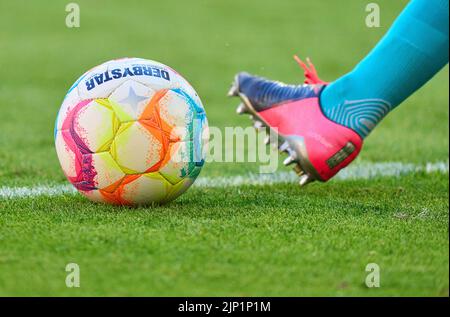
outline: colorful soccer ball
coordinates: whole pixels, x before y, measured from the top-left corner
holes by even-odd
[[[93,201],[122,205],[137,205],[169,202],[183,193],[193,184],[203,165],[209,136],[207,119],[200,99],[195,91],[183,77],[168,66],[154,61],[136,58],[127,58],[106,62],[90,70],[80,77],[69,90],[61,106],[55,126],[55,142],[57,154],[62,168],[67,178],[79,192]]]

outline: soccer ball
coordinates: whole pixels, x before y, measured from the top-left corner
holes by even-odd
[[[178,197],[192,185],[204,164],[207,143],[209,138],[208,125],[205,112],[199,97],[193,88],[183,77],[170,67],[154,61],[136,58],[126,58],[106,62],[90,70],[81,76],[69,90],[60,108],[55,127],[55,142],[57,154],[64,174],[77,190],[92,201],[121,205],[144,205],[154,203],[166,203]]]

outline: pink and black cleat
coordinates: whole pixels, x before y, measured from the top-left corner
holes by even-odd
[[[324,182],[328,180],[354,160],[361,150],[363,140],[355,131],[330,120],[323,114],[320,104],[320,95],[327,83],[319,79],[313,65],[308,61],[308,67],[296,56],[297,61],[305,71],[305,85],[287,85],[280,82],[269,80],[243,72],[237,74],[228,95],[240,97],[242,102],[237,109],[238,114],[249,114],[257,129],[264,129],[269,134],[278,136],[273,140],[267,138],[267,143],[274,143],[281,151],[289,155],[284,161],[284,166],[295,164],[294,169],[300,177],[300,185],[305,185],[315,180]]]

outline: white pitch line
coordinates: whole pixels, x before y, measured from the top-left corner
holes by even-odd
[[[359,163],[348,167],[335,176],[334,180],[340,181],[353,180],[365,180],[380,177],[401,177],[399,176],[415,173],[424,173],[428,174],[432,173],[445,174],[449,174],[449,161],[443,162],[428,163],[421,165],[409,163],[392,162],[376,163]],[[219,188],[246,185],[271,185],[285,183],[293,183],[298,182],[298,176],[292,172],[277,172],[279,173],[267,174],[248,173],[243,175],[223,177],[200,177],[194,184],[195,187],[208,188]],[[38,185],[34,187],[0,187],[0,199],[6,199],[27,198],[43,196],[60,196],[66,194],[75,194],[77,191],[68,183],[63,185]]]
[[[419,165],[410,163],[390,162],[378,163],[359,163],[348,167],[340,171],[333,179],[338,181],[355,180],[365,180],[380,177],[398,177],[413,173],[423,172],[427,174],[434,173],[445,174],[449,174],[449,162],[444,162],[428,163],[423,165]],[[264,174],[250,173],[238,176],[222,177],[217,177],[213,178],[207,177],[199,178],[194,185],[198,187],[223,187],[247,185],[268,185],[284,183],[294,183],[298,182],[298,176],[293,172],[284,171],[271,174]]]
[[[78,192],[72,185],[68,184],[63,185],[38,185],[34,187],[0,187],[0,199],[30,198],[32,197],[47,196],[60,196],[64,194],[74,194]]]

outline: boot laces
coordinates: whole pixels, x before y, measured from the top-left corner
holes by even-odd
[[[329,83],[320,79],[318,75],[315,67],[311,61],[310,58],[306,58],[306,63],[301,60],[297,55],[294,55],[293,58],[304,71],[305,80],[304,81],[305,84],[313,84],[311,85],[317,84],[321,84],[326,85]]]

